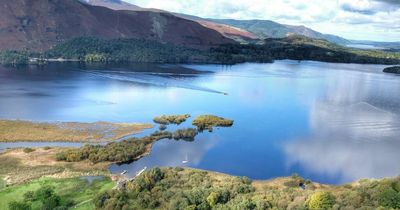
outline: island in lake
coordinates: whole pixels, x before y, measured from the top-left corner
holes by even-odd
[[[400,66],[394,66],[392,67],[388,67],[383,70],[383,72],[388,73],[400,74]]]
[[[257,209],[281,208],[308,209],[355,208],[360,206],[374,208],[382,207],[397,208],[399,195],[397,187],[400,183],[400,178],[396,178],[380,180],[362,180],[340,186],[333,186],[314,182],[305,179],[295,174],[290,177],[285,177],[264,181],[254,181],[246,177],[238,177],[225,174],[202,170],[178,167],[170,167],[145,169],[134,177],[128,178],[123,174],[110,174],[106,167],[114,162],[120,162],[134,161],[141,158],[150,152],[151,144],[162,139],[193,139],[197,134],[197,128],[178,129],[174,132],[164,131],[158,131],[146,137],[129,139],[104,145],[88,145],[81,148],[36,148],[12,149],[0,154],[0,176],[3,177],[2,184],[0,207],[6,209],[30,209],[36,206],[53,209],[81,208],[86,209],[166,209],[175,208],[182,209],[189,208],[214,209],[226,208]],[[230,127],[234,121],[211,115],[197,116],[193,121],[200,131],[206,128],[210,130],[216,126]],[[159,122],[180,124],[191,115],[163,115],[154,119]],[[23,196],[14,197],[16,192]],[[44,123],[36,123],[42,127]],[[88,127],[81,129],[88,131]],[[33,126],[36,122],[30,122]]]
[[[0,8],[0,210],[220,210],[391,210],[400,209],[400,53],[400,2],[393,0],[343,0],[313,1],[278,0],[217,1],[207,0],[186,1],[180,0],[2,0]]]

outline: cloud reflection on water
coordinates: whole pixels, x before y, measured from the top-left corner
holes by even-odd
[[[398,151],[400,147],[400,119],[398,114],[379,107],[381,105],[380,101],[372,97],[380,89],[385,89],[385,83],[378,87],[374,87],[368,82],[369,76],[365,74],[362,76],[358,75],[344,79],[339,75],[337,79],[328,80],[328,91],[322,100],[318,100],[311,104],[309,121],[312,133],[309,137],[293,140],[285,144],[283,149],[287,157],[288,167],[299,166],[310,175],[325,175],[331,177],[338,177],[340,183],[353,181],[358,179],[371,177],[378,178],[390,176],[396,176],[400,174],[400,166],[398,162],[400,155]],[[380,99],[384,100],[389,96],[381,94]],[[399,96],[392,96],[393,101]]]
[[[194,142],[179,141],[171,140],[162,140],[154,144],[152,149],[151,154],[137,161],[130,164],[116,165],[115,164],[110,167],[110,171],[113,173],[120,173],[125,170],[128,170],[127,176],[134,176],[137,172],[141,170],[145,167],[149,168],[169,166],[173,167],[180,166],[185,166],[196,167],[201,161],[205,153],[211,149],[217,144],[219,139],[214,135],[204,135],[200,134]],[[181,161],[188,160],[186,164]]]

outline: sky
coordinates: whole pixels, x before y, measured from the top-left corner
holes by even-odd
[[[283,24],[304,25],[320,32],[338,35],[348,39],[363,40],[388,41],[400,41],[400,0],[123,0],[130,3],[147,8],[154,8],[204,17],[209,18],[256,19],[264,19],[276,21]]]

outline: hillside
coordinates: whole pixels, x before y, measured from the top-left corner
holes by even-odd
[[[298,26],[286,25],[278,23],[273,21],[265,20],[245,20],[223,19],[208,19],[211,21],[236,27],[241,29],[246,30],[258,36],[263,39],[268,38],[282,38],[286,37],[290,35],[300,35],[305,36],[311,38],[320,39],[324,39],[337,44],[345,45],[351,42],[347,40],[338,36],[327,34],[323,34],[319,32],[313,30],[304,26]]]
[[[5,50],[12,49],[17,50],[28,49],[38,51],[44,51],[50,48],[56,44],[72,38],[86,36],[94,36],[98,38],[108,39],[123,38],[136,38],[170,43],[198,48],[206,48],[221,44],[233,43],[234,41],[227,38],[215,31],[202,26],[198,23],[178,17],[168,13],[163,13],[148,11],[117,11],[102,7],[92,6],[76,0],[38,0],[34,1],[28,0],[17,0],[13,1],[3,1],[0,10],[0,50]]]
[[[180,18],[181,18],[197,22],[203,26],[210,29],[217,31],[221,34],[228,38],[233,39],[239,41],[247,41],[255,39],[258,39],[258,36],[252,33],[242,29],[228,25],[214,22],[195,16],[177,13],[173,13],[166,11],[150,8],[144,8],[119,0],[80,0],[94,6],[100,6],[109,8],[115,10],[119,10],[142,11],[147,11],[163,13],[172,14]]]
[[[115,10],[144,10],[144,9],[138,6],[131,4],[125,2],[121,0],[79,0],[86,3],[90,5],[96,6],[100,6],[109,8]]]

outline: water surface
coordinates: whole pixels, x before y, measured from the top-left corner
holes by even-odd
[[[163,166],[186,166],[260,179],[265,179],[297,173],[306,178],[325,183],[343,183],[362,178],[376,178],[399,175],[400,145],[400,76],[382,73],[383,65],[332,64],[317,62],[278,61],[272,64],[241,64],[232,66],[210,65],[138,65],[116,66],[66,64],[52,64],[46,67],[12,68],[0,67],[0,118],[47,121],[72,121],[89,122],[100,121],[123,122],[150,122],[154,116],[165,114],[180,114],[189,113],[193,116],[204,114],[214,114],[236,120],[234,126],[200,134],[194,142],[162,140],[154,145],[152,154],[130,165],[110,166],[113,172],[128,171],[128,175],[133,175],[144,167]],[[2,142],[0,149],[11,146]],[[191,127],[190,121],[181,127]]]

